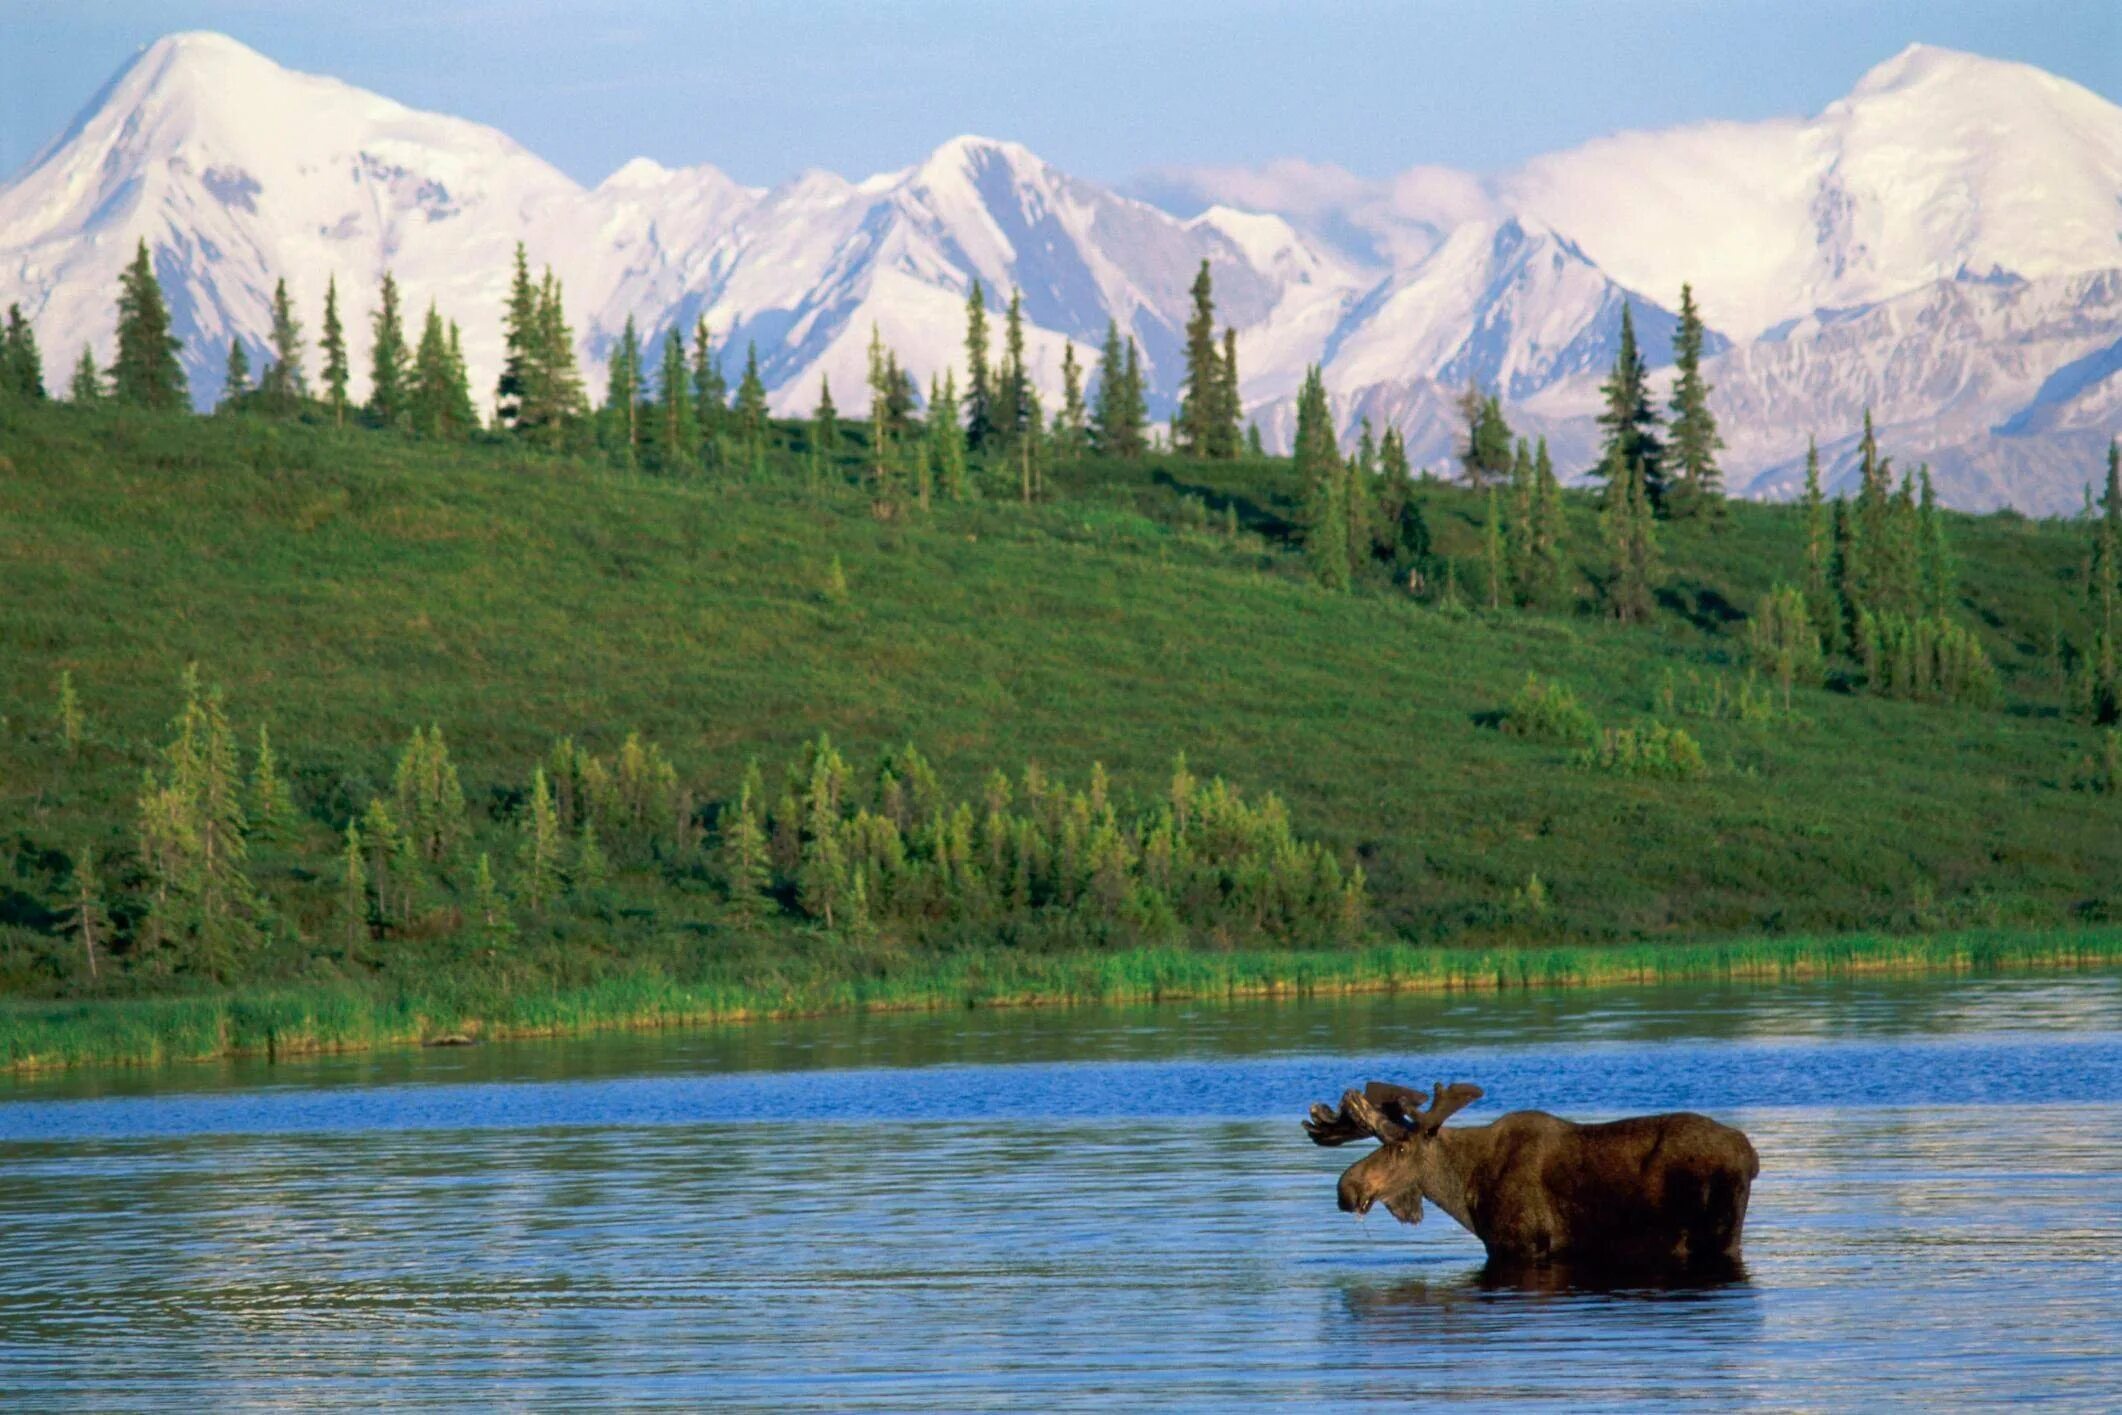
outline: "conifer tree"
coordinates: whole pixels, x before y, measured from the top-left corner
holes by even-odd
[[[531,792],[519,847],[519,869],[518,896],[534,914],[542,913],[548,903],[558,896],[561,883],[562,835],[550,785],[541,765],[534,770]]]
[[[139,854],[151,883],[152,933],[187,944],[185,966],[211,978],[226,979],[239,957],[256,939],[257,898],[247,870],[246,815],[242,804],[238,753],[219,692],[202,692],[195,666],[183,675],[184,705],[174,725],[175,737],[164,751],[162,773],[149,772],[142,787]]]
[[[266,399],[283,411],[295,402],[308,396],[308,386],[303,364],[301,327],[293,312],[284,278],[277,280],[272,303],[272,322],[271,339],[274,359],[260,378],[259,389]]]
[[[1221,417],[1217,438],[1217,454],[1226,460],[1238,456],[1241,445],[1240,426],[1244,419],[1237,358],[1237,337],[1234,327],[1226,326],[1219,371],[1222,377],[1221,400]]]
[[[46,399],[41,356],[31,323],[23,314],[18,303],[9,305],[4,338],[0,338],[0,396],[9,396],[25,402],[40,402]]]
[[[1501,608],[1510,580],[1507,540],[1497,490],[1492,485],[1487,492],[1483,542],[1483,559],[1488,607],[1492,610]]]
[[[337,307],[335,276],[329,277],[324,309],[320,347],[324,357],[323,378],[327,402],[332,409],[335,426],[343,425],[348,401],[349,366],[344,330]]]
[[[457,366],[446,329],[432,302],[426,312],[421,338],[412,363],[405,404],[405,423],[419,436],[443,440],[461,440],[469,435],[471,416],[467,389],[460,387]]]
[[[83,347],[69,382],[68,399],[72,404],[84,406],[98,402],[105,396],[103,380],[90,347]]]
[[[188,397],[187,382],[179,360],[182,344],[172,333],[168,311],[143,237],[138,244],[135,258],[121,277],[116,354],[110,370],[110,396],[117,402],[134,406],[168,410],[184,407]]]
[[[1532,562],[1535,475],[1530,445],[1523,437],[1517,439],[1508,484],[1508,501],[1504,508],[1503,547],[1509,600],[1515,605],[1526,606],[1532,604],[1535,578]]]
[[[755,460],[763,447],[769,425],[769,412],[766,392],[759,369],[755,342],[747,345],[746,363],[737,392],[734,412],[737,434]]]
[[[475,862],[472,885],[473,909],[481,927],[490,939],[504,937],[512,931],[513,925],[507,902],[494,875],[489,855],[481,851]]]
[[[1705,331],[1689,285],[1683,283],[1679,324],[1674,338],[1675,376],[1670,402],[1669,443],[1668,451],[1673,480],[1670,510],[1673,515],[1726,515],[1721,474],[1715,454],[1724,445],[1707,401],[1711,388],[1703,378],[1700,367]]]
[[[1308,368],[1298,403],[1294,463],[1304,495],[1307,558],[1319,583],[1330,589],[1348,589],[1349,546],[1347,536],[1346,478],[1332,426],[1332,414],[1318,366]]]
[[[1605,402],[1597,420],[1605,435],[1597,476],[1627,479],[1640,473],[1649,502],[1655,508],[1662,506],[1665,497],[1664,452],[1656,431],[1658,420],[1650,402],[1646,364],[1637,346],[1630,303],[1624,301],[1616,360],[1608,379],[1600,386]]]
[[[1034,429],[1032,388],[1027,362],[1021,291],[1013,288],[1005,317],[1005,352],[994,390],[994,417],[1000,442],[1006,447],[1012,447]]]
[[[1748,623],[1748,648],[1753,662],[1773,676],[1782,688],[1785,712],[1790,710],[1793,684],[1816,685],[1820,680],[1823,664],[1821,640],[1804,595],[1794,587],[1778,585],[1757,609]]]
[[[240,338],[232,338],[224,371],[223,391],[219,407],[227,410],[239,404],[251,391],[249,382],[250,372],[248,355]]]
[[[932,395],[927,429],[930,441],[930,457],[945,494],[954,501],[962,501],[970,495],[971,489],[964,437],[955,415],[959,403],[956,391],[954,371],[946,367],[940,384]]]
[[[56,715],[62,744],[70,754],[77,752],[85,739],[85,724],[83,714],[70,671],[62,670],[59,676]]]
[[[1248,421],[1246,425],[1245,438],[1245,447],[1247,455],[1254,458],[1260,458],[1265,456],[1263,441],[1257,422]]]
[[[868,354],[868,383],[870,392],[871,460],[869,475],[873,510],[881,517],[888,518],[897,514],[899,485],[895,440],[888,406],[891,395],[891,365],[881,339],[881,333],[874,324]]]
[[[569,446],[590,414],[573,338],[564,310],[564,289],[549,267],[533,291],[521,360],[514,383],[512,425],[536,444],[553,450]],[[510,327],[514,327],[513,302]]]
[[[452,319],[447,326],[447,408],[449,425],[467,435],[480,427],[479,417],[472,398],[468,367],[462,348],[461,332],[456,322]]]
[[[523,428],[527,405],[534,400],[533,380],[537,346],[540,335],[537,287],[532,283],[524,242],[516,242],[510,292],[504,314],[505,361],[496,386],[496,425],[508,428]]]
[[[963,405],[967,447],[973,452],[986,451],[996,435],[995,391],[990,380],[987,325],[984,292],[981,282],[975,277],[967,298],[967,328],[966,339],[968,378]]]
[[[1114,457],[1127,455],[1123,449],[1127,439],[1125,420],[1125,393],[1126,357],[1116,320],[1109,320],[1099,364],[1099,383],[1093,399],[1091,418],[1091,440],[1093,448],[1104,456]]]
[[[764,821],[764,788],[756,762],[749,763],[741,782],[739,798],[722,827],[721,865],[732,909],[745,921],[756,922],[770,911],[772,882],[769,846]]]
[[[1054,432],[1055,451],[1065,460],[1072,461],[1081,456],[1087,446],[1088,432],[1088,417],[1083,395],[1081,366],[1077,362],[1072,341],[1065,341],[1062,368],[1063,394],[1062,405],[1056,416]]]
[[[705,316],[696,317],[691,367],[691,385],[694,398],[696,421],[703,444],[711,453],[716,449],[724,428],[728,411],[728,391]]]
[[[1225,386],[1216,339],[1212,283],[1209,262],[1203,258],[1191,290],[1193,309],[1185,329],[1185,374],[1175,434],[1175,451],[1197,458],[1216,455],[1225,416]]]
[[[1343,509],[1346,525],[1345,537],[1350,580],[1354,580],[1371,557],[1376,535],[1375,519],[1376,511],[1372,477],[1357,458],[1340,459]]]
[[[839,442],[839,434],[837,412],[833,402],[828,378],[821,375],[820,397],[814,415],[811,441],[820,458],[829,458],[836,454]]]
[[[1653,586],[1657,570],[1654,516],[1641,466],[1632,464],[1624,471],[1609,466],[1606,475],[1608,490],[1600,517],[1608,554],[1608,571],[1604,587],[1609,611],[1623,624],[1647,620],[1653,609]]]
[[[1145,385],[1138,346],[1131,334],[1126,341],[1126,351],[1121,389],[1120,419],[1121,435],[1119,455],[1129,458],[1140,458],[1147,449],[1149,420]]]
[[[367,409],[370,418],[380,426],[393,429],[402,425],[409,419],[409,361],[399,304],[398,290],[392,273],[386,269],[382,278],[379,305],[373,317],[373,339],[371,355],[371,389]]]
[[[617,464],[630,470],[638,465],[640,446],[640,412],[642,381],[642,351],[634,318],[629,314],[608,362],[605,400],[600,419],[602,445]]]
[[[253,838],[271,842],[286,839],[296,825],[291,793],[271,744],[268,729],[261,723],[250,786],[249,828]]]
[[[1550,607],[1561,595],[1565,565],[1564,527],[1559,486],[1545,437],[1538,440],[1533,463],[1533,505],[1531,521],[1531,543],[1528,556],[1531,580],[1528,602],[1537,607]]]

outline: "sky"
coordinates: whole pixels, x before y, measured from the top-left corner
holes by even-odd
[[[699,0],[421,0],[417,3],[265,0],[0,0],[0,173],[11,174],[64,126],[138,46],[177,29],[221,30],[290,68],[330,74],[412,105],[494,125],[587,185],[638,155],[676,166],[709,162],[745,183],[772,184],[817,167],[856,177],[906,166],[958,132],[1014,139],[1077,175],[1114,184],[1156,169],[1256,165],[1291,156],[1379,178],[1423,162],[1487,172],[1615,130],[1815,112],[1913,40],[2036,64],[2122,103],[2122,4],[2104,0],[1491,0],[1474,3],[1262,3],[1258,0],[907,0],[704,3]]]

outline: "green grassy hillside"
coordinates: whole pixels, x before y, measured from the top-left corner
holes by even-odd
[[[1816,688],[1752,722],[1699,709],[1741,689],[1744,617],[1803,557],[1795,510],[1737,504],[1726,523],[1661,526],[1666,572],[1654,623],[1624,629],[1597,616],[1587,573],[1599,554],[1592,502],[1568,497],[1575,611],[1538,615],[1418,601],[1382,575],[1345,595],[1315,588],[1293,543],[1296,497],[1288,463],[1090,462],[1055,470],[1049,501],[1027,508],[1011,492],[880,521],[854,486],[808,487],[803,457],[770,456],[763,476],[667,482],[496,445],[441,446],[315,426],[58,408],[0,414],[0,989],[21,996],[158,992],[195,985],[182,956],[128,961],[128,873],[142,772],[160,761],[187,662],[220,687],[245,749],[267,724],[293,783],[299,831],[252,860],[274,923],[228,976],[259,985],[486,973],[505,982],[583,982],[648,967],[675,976],[849,949],[886,971],[921,941],[890,926],[847,940],[785,908],[762,919],[732,914],[710,830],[752,757],[777,795],[784,762],[824,731],[866,781],[879,752],[913,742],[952,795],[977,798],[989,772],[1038,765],[1080,787],[1101,762],[1122,798],[1159,799],[1181,751],[1194,774],[1285,800],[1293,830],[1367,876],[1371,938],[1497,946],[1962,927],[2059,928],[2111,920],[2122,907],[2122,803],[2079,782],[2101,742],[2062,712],[2054,643],[2080,632],[2081,527],[1949,516],[1961,606],[2002,676],[1994,709],[1939,707]],[[445,729],[469,801],[473,840],[507,873],[532,770],[560,735],[604,753],[635,729],[667,752],[709,831],[695,859],[618,857],[609,890],[468,950],[460,874],[424,918],[351,944],[341,936],[338,840],[421,724]],[[1567,684],[1605,727],[1673,721],[1701,742],[1707,774],[1681,780],[1581,768],[1574,748],[1497,730],[1528,671]],[[75,852],[103,859],[116,948],[93,985],[64,926]],[[1426,484],[1418,497],[1452,580],[1476,585],[1483,504],[1467,492]],[[62,671],[79,694],[86,738],[69,751],[55,715]]]

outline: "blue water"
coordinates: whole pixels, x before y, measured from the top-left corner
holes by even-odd
[[[19,1081],[0,1091],[0,1402],[14,1408],[558,1405],[942,1408],[1434,1403],[1509,1408],[1551,1397],[1582,1407],[1953,1408],[2025,1399],[2106,1410],[2122,1387],[2122,977],[1856,983],[853,1019],[666,1035]],[[1419,1229],[1337,1212],[1332,1180],[1360,1150],[1318,1151],[1297,1130],[1304,1105],[1369,1077],[1478,1081],[1489,1093],[1463,1123],[1530,1106],[1586,1118],[1677,1108],[1702,1109],[1745,1128],[1761,1153],[1742,1282],[1699,1291],[1531,1291],[1485,1287],[1479,1245],[1435,1210]]]

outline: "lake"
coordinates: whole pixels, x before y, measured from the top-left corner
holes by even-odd
[[[1499,1409],[1556,1396],[1580,1406],[1951,1407],[2041,1398],[2061,1408],[2112,1408],[2122,1387],[2122,975],[1877,980],[860,1017],[369,1056],[0,1080],[0,1404],[20,1408],[583,1405],[950,1409],[1442,1402]],[[1686,1107],[1741,1125],[1760,1151],[1743,1281],[1694,1291],[1529,1291],[1484,1283],[1479,1244],[1434,1208],[1419,1229],[1336,1211],[1333,1180],[1363,1149],[1317,1150],[1297,1127],[1306,1105],[1372,1077],[1478,1082],[1489,1094],[1461,1123],[1534,1107],[1585,1119]]]

